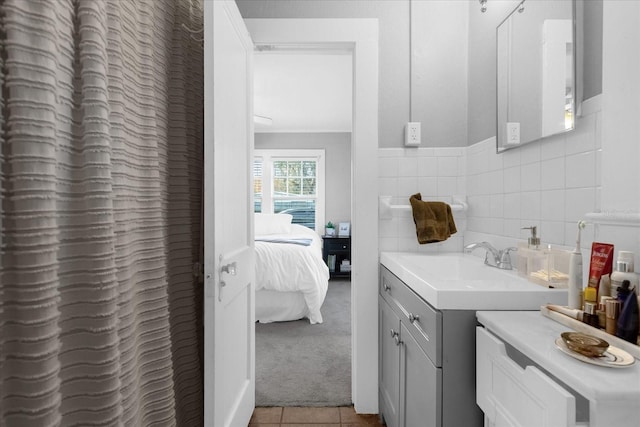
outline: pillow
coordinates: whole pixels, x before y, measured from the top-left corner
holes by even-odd
[[[285,234],[291,234],[291,229],[292,215],[288,214],[275,214],[255,213],[255,235]]]

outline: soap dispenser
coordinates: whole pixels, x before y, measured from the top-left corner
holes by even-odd
[[[517,269],[519,274],[526,277],[531,273],[531,269],[532,267],[530,259],[539,249],[540,243],[540,239],[537,235],[537,226],[532,226],[528,227],[523,227],[522,229],[531,231],[530,237],[527,240],[526,246],[523,242],[518,244],[517,259]]]
[[[540,239],[537,235],[537,228],[536,226],[532,226],[530,227],[523,227],[522,230],[526,229],[531,230],[531,235],[528,239],[528,247],[529,249],[538,250],[540,245]]]

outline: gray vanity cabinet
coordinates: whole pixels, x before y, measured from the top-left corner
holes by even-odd
[[[398,411],[400,400],[399,387],[400,389],[400,319],[386,302],[380,297],[379,308],[379,329],[380,333],[379,342],[379,358],[380,362],[379,377],[379,396],[381,411],[385,415],[385,419],[387,427],[397,427],[399,424]]]
[[[437,385],[441,379],[440,370],[433,365],[422,348],[390,306],[384,299],[380,298],[379,308],[380,322],[380,399],[381,412],[388,427],[405,426],[414,426],[435,427],[440,425],[438,421],[439,414],[438,403],[440,398],[436,394],[438,389]]]
[[[436,427],[441,425],[441,413],[440,404],[441,398],[440,387],[442,376],[442,370],[435,367],[416,340],[406,327],[401,324],[401,365],[400,388],[401,392],[400,407],[400,426],[415,426]]]
[[[437,427],[482,426],[483,415],[475,402],[475,311],[436,310],[388,270],[381,265],[379,297],[379,403],[381,416],[389,427]]]

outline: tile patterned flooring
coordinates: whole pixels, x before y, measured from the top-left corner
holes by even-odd
[[[257,407],[250,421],[249,427],[375,427],[385,426],[379,422],[379,415],[362,415],[356,414],[353,407]]]

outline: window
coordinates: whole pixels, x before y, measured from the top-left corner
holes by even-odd
[[[321,233],[324,226],[324,150],[312,150],[301,149],[297,150],[255,150],[253,169],[254,185],[254,211],[265,213],[287,213],[293,216],[292,223],[304,225]]]

